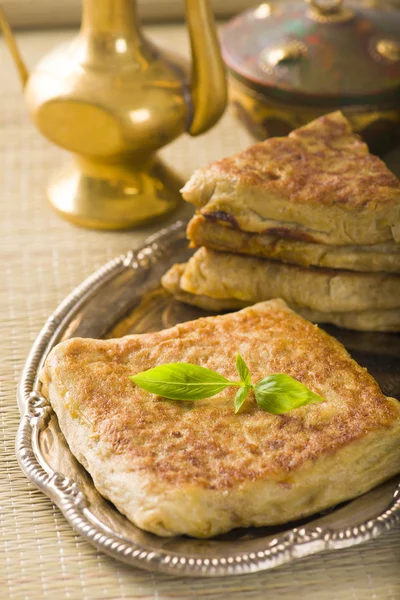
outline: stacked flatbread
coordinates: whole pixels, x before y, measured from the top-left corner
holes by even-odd
[[[312,321],[326,322],[353,329],[377,331],[400,331],[400,181],[379,158],[370,154],[366,145],[352,131],[349,123],[339,111],[318,119],[282,138],[269,139],[233,156],[216,162],[195,172],[182,191],[183,197],[199,209],[189,224],[187,233],[193,247],[200,247],[187,264],[174,266],[163,278],[163,286],[183,301],[212,310],[233,309],[280,296],[298,312]]]

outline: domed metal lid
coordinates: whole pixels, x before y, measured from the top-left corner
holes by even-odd
[[[311,0],[307,3],[299,0],[276,0],[268,3],[264,3],[237,16],[222,29],[222,47],[225,62],[234,76],[253,88],[276,97],[296,97],[310,103],[325,103],[358,104],[366,101],[392,99],[394,95],[400,97],[400,12],[371,2],[342,4],[342,0]]]

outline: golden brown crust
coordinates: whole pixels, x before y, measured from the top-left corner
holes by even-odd
[[[310,243],[306,240],[296,240],[288,239],[282,231],[280,237],[270,235],[245,232],[236,227],[227,226],[226,221],[207,218],[197,213],[189,222],[187,230],[187,235],[193,247],[205,246],[216,251],[246,254],[306,266],[314,266],[370,272],[383,272],[400,273],[400,245],[392,242],[368,246],[347,245],[343,246],[338,246]]]
[[[45,389],[51,386],[59,391],[70,414],[90,425],[93,436],[106,441],[111,455],[129,459],[129,469],[140,474],[149,474],[174,486],[190,482],[206,489],[228,489],[246,482],[262,481],[269,478],[290,486],[290,474],[309,462],[334,453],[340,448],[373,432],[389,428],[399,420],[399,407],[384,396],[371,376],[353,361],[338,342],[288,309],[282,301],[276,300],[257,305],[234,314],[184,323],[169,330],[108,341],[74,339],[61,343],[50,353],[42,377]],[[229,389],[216,397],[193,404],[161,400],[135,387],[127,377],[162,363],[181,361],[195,363],[215,370],[229,378],[235,378],[235,356],[239,350],[249,365],[254,381],[271,373],[285,372],[304,383],[327,400],[322,404],[309,406],[281,416],[270,415],[253,405],[247,413],[235,415],[233,409],[234,389]]]
[[[293,238],[330,244],[354,243],[359,244],[379,243],[393,239],[399,241],[398,223],[400,216],[400,183],[379,158],[370,154],[366,145],[351,130],[349,123],[339,111],[322,117],[282,138],[272,138],[257,144],[238,154],[215,162],[203,169],[196,171],[182,190],[183,197],[200,208],[203,215],[225,213],[236,221],[243,230],[253,232],[289,236]]]
[[[217,161],[206,167],[217,173],[227,175],[246,184],[250,188],[257,188],[275,192],[283,196],[290,202],[311,204],[316,206],[337,205],[352,211],[356,209],[375,210],[378,204],[399,203],[400,183],[398,179],[379,158],[369,153],[367,145],[352,131],[349,122],[338,112],[317,119],[309,124],[293,131],[285,138],[271,138],[256,144],[237,154]]]

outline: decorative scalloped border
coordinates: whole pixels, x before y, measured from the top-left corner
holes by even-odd
[[[53,500],[76,531],[96,547],[115,558],[136,567],[183,576],[204,577],[247,574],[272,568],[318,552],[351,546],[370,540],[391,529],[400,519],[400,483],[395,491],[390,505],[380,516],[355,527],[338,530],[305,527],[295,528],[276,537],[262,552],[241,552],[212,559],[193,556],[185,556],[172,552],[148,550],[115,534],[93,517],[87,507],[85,496],[74,481],[51,469],[40,452],[38,443],[40,431],[45,427],[52,412],[50,404],[37,390],[38,374],[45,358],[78,307],[102,285],[126,268],[146,267],[160,257],[168,244],[170,235],[184,233],[185,225],[179,221],[173,225],[152,236],[142,248],[112,260],[102,267],[75,289],[59,306],[43,327],[32,348],[25,365],[18,390],[18,403],[23,414],[16,439],[16,453],[20,465],[27,478]]]

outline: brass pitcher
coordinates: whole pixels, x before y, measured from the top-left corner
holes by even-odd
[[[57,48],[44,58],[29,77],[4,14],[0,12],[0,22],[6,41],[17,66],[25,92],[26,102],[34,123],[49,140],[74,154],[74,159],[71,165],[52,179],[48,187],[50,202],[63,217],[82,226],[112,229],[135,227],[161,217],[176,208],[180,200],[179,190],[182,184],[180,178],[157,157],[155,152],[186,131],[195,136],[211,128],[223,113],[226,103],[226,86],[225,75],[209,0],[184,0],[192,50],[192,62],[190,78],[184,63],[162,52],[141,33],[135,0],[83,0],[83,16],[80,32],[74,40]]]

